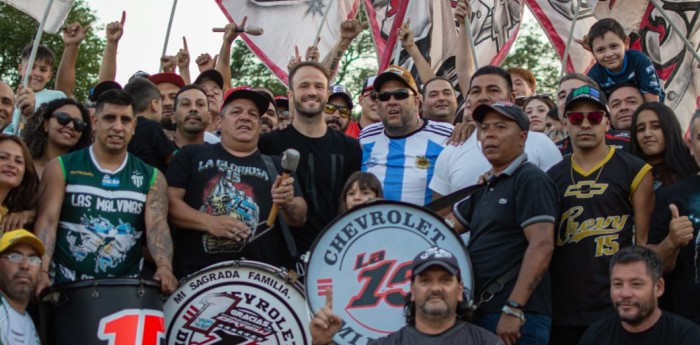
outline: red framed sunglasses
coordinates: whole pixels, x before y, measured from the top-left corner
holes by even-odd
[[[573,125],[578,126],[582,124],[584,119],[587,118],[589,123],[592,125],[597,125],[601,123],[606,112],[600,111],[592,111],[590,112],[568,112],[566,113],[568,121]]]

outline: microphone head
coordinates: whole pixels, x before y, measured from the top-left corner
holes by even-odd
[[[249,25],[245,27],[245,33],[249,35],[257,36],[262,35],[264,31],[263,30],[262,28],[250,25]]]
[[[285,172],[295,172],[298,166],[299,161],[300,157],[300,153],[296,150],[291,148],[284,151],[282,157],[281,166]]]

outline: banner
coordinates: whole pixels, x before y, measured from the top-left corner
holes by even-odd
[[[358,8],[358,0],[215,0],[229,21],[235,20],[238,24],[246,15],[248,24],[260,27],[264,30],[264,34],[260,36],[240,35],[248,46],[261,60],[286,85],[288,81],[288,75],[287,66],[290,59],[294,54],[294,47],[297,45],[302,56],[308,47],[313,45],[319,27],[323,22],[323,26],[320,36],[319,51],[322,60],[340,38],[340,25],[344,20],[354,18]],[[326,15],[326,21],[322,22]]]
[[[455,58],[459,31],[455,24],[454,11],[457,1],[443,0],[364,0],[365,6],[380,60],[380,70],[391,64],[396,64],[394,50],[397,44],[397,30],[410,17],[410,27],[414,34],[416,45],[429,62],[436,75],[450,79],[458,91],[455,68]],[[499,65],[505,58],[517,35],[522,16],[523,4],[521,0],[487,1],[471,0],[472,12],[471,30],[476,48],[479,66],[490,65]],[[413,62],[408,53],[401,49],[398,63],[412,71],[415,78],[418,74],[413,66]]]
[[[57,34],[67,17],[71,9],[74,0],[53,0],[49,14],[44,25],[44,31],[53,34]],[[43,17],[50,0],[34,0],[30,1],[26,0],[0,0],[12,6],[34,18],[40,22]]]

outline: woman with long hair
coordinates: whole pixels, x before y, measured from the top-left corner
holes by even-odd
[[[631,137],[631,152],[653,166],[654,190],[663,187],[667,187],[680,181],[684,178],[697,172],[698,167],[692,157],[686,144],[684,143],[680,125],[672,109],[660,102],[649,102],[641,105],[633,115],[630,137]]]
[[[0,134],[0,232],[21,228],[33,222],[35,214],[35,209],[37,202],[38,186],[39,182],[29,150],[21,139],[13,135]]]
[[[51,101],[41,106],[34,116],[30,118],[23,132],[23,138],[29,149],[35,165],[37,173],[40,177],[46,164],[51,160],[61,155],[89,146],[92,142],[92,129],[88,110],[80,103],[70,98],[64,98]]]

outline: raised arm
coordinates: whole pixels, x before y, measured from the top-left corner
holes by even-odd
[[[398,31],[398,36],[401,41],[402,46],[412,58],[419,75],[421,81],[424,83],[436,77],[436,76],[429,64],[416,45],[413,32],[410,28],[410,19],[402,25]]]
[[[458,37],[458,44],[456,58],[456,71],[461,94],[464,99],[466,100],[469,90],[471,78],[475,71],[475,65],[468,36],[465,28],[467,24],[466,22],[466,18],[471,18],[472,13],[470,5],[468,0],[460,0],[457,5],[455,12],[455,17],[461,28]]]
[[[49,276],[50,265],[54,251],[55,245],[57,228],[63,201],[65,194],[65,188],[66,182],[58,160],[54,159],[47,164],[40,183],[39,192],[38,214],[34,227],[34,232],[41,240],[45,247],[45,253],[42,257],[41,275],[39,280],[35,289],[35,293],[38,297],[42,290],[50,286],[51,282]]]
[[[183,48],[180,49],[176,56],[177,65],[180,73],[180,75],[183,79],[186,85],[191,83],[191,78],[189,66],[190,64],[190,56],[186,39],[183,35]]]
[[[119,41],[123,34],[123,30],[126,18],[126,12],[122,10],[122,15],[121,20],[109,23],[106,28],[106,37],[107,41],[105,46],[99,71],[99,81],[112,81],[116,80],[117,61],[117,54]]]
[[[72,98],[74,94],[73,90],[75,86],[75,68],[77,61],[79,46],[86,36],[90,28],[89,24],[83,27],[78,23],[74,23],[67,26],[63,29],[63,33],[64,51],[56,75],[55,89],[58,90],[63,91],[67,97]]]
[[[224,93],[231,88],[231,74],[230,69],[231,47],[234,40],[238,37],[238,33],[236,31],[237,24],[233,21],[226,25],[222,45],[216,63],[216,70],[223,76],[223,85],[222,92]],[[247,21],[247,17],[244,17],[240,24],[241,27],[245,27]]]
[[[352,42],[359,34],[363,30],[369,26],[367,22],[360,23],[357,19],[345,20],[341,25],[341,38],[326,56],[321,63],[326,67],[330,74],[330,81],[334,80],[335,76],[337,73],[339,65],[344,53],[349,47]]]
[[[148,249],[156,264],[157,268],[153,278],[161,282],[161,290],[165,293],[171,293],[177,288],[178,283],[172,272],[173,244],[170,234],[170,230],[167,222],[168,210],[167,184],[162,173],[156,170],[157,175],[154,183],[149,190],[146,201],[147,205],[145,212],[145,222],[147,235]]]

